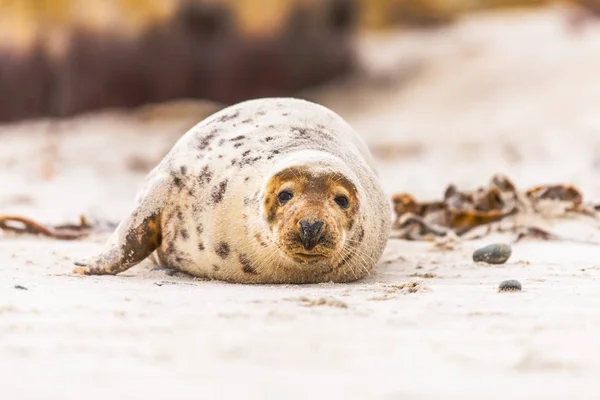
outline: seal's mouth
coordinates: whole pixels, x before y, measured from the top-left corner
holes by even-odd
[[[326,255],[318,253],[313,253],[297,252],[292,254],[292,258],[293,258],[298,261],[304,263],[311,263],[320,261],[328,258]]]

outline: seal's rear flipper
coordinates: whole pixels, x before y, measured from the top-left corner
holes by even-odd
[[[72,272],[87,275],[113,275],[125,271],[143,260],[160,246],[162,240],[160,218],[160,213],[158,212],[142,218],[135,213],[121,223],[107,244],[103,252],[97,256],[85,262],[77,261]]]

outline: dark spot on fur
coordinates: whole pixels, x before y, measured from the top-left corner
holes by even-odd
[[[307,129],[298,127],[292,127],[291,129],[293,133],[295,133],[297,137],[307,137],[309,132],[308,131]]]
[[[177,176],[173,176],[173,181],[174,185],[180,189],[182,189],[184,185],[183,186],[183,182],[181,178]]]
[[[295,135],[295,139],[309,139],[310,137],[329,140],[333,140],[333,137],[328,133],[322,130],[318,130],[309,128],[296,127],[292,127],[291,130]]]
[[[232,159],[230,164],[232,165],[230,166],[234,166],[237,162],[237,159],[233,158],[235,159]]]
[[[257,274],[255,268],[251,265],[250,261],[245,254],[240,253],[239,256],[239,260],[242,266],[242,271],[249,274]]]
[[[174,211],[169,212],[166,216],[166,219],[164,220],[168,221],[172,220],[174,217],[176,212]]]
[[[200,150],[204,150],[210,145],[211,141],[215,138],[215,134],[214,133],[210,133],[201,139],[199,144],[198,145],[198,149]]]
[[[240,162],[240,167],[246,166],[247,165],[251,165],[262,158],[261,156],[257,156],[259,157],[251,158],[243,158]]]
[[[286,113],[282,113],[282,116],[289,116],[289,113],[285,112]]]
[[[185,229],[181,229],[180,232],[181,237],[185,240],[189,239],[189,232]]]
[[[263,247],[267,247],[267,243],[265,243],[262,239],[261,235],[258,233],[256,233],[255,236],[254,236],[258,243]]]
[[[195,191],[194,188],[190,188],[188,191],[188,193],[190,196],[194,196],[195,195]]]
[[[251,150],[248,150],[243,153],[242,154],[243,157],[245,157],[251,153]]]
[[[262,110],[260,112],[259,110],[256,114],[256,115],[261,116],[262,116],[266,115],[266,111]]]
[[[245,136],[244,135],[240,135],[235,137],[229,140],[232,142],[237,141],[239,141],[245,138]]]
[[[176,242],[172,241],[168,244],[166,252],[169,254],[172,254],[176,252],[175,243]]]
[[[216,272],[220,271],[220,267],[218,265],[212,264],[212,268],[214,272]]]
[[[245,206],[249,205],[251,201],[248,197],[244,197],[244,204]]]
[[[269,129],[273,129],[276,127],[273,125],[269,125],[268,127]]]
[[[239,117],[240,112],[238,110],[231,114],[227,114],[222,116],[217,119],[218,122],[226,122],[234,119]]]
[[[245,177],[244,182],[248,182],[251,178],[249,177]]]
[[[220,139],[218,144],[219,146],[223,146],[225,142],[225,139]]]
[[[180,170],[182,175],[186,175],[187,173],[187,167],[184,165],[183,164],[180,168]]]
[[[199,242],[197,247],[199,251],[204,251],[205,249],[204,243],[203,242]]]
[[[265,136],[265,141],[268,142],[274,139],[272,138],[274,137],[268,136],[266,138]]]
[[[217,157],[218,159],[222,159],[223,157],[222,153],[221,155],[220,153]]]
[[[350,219],[348,223],[347,228],[349,230],[351,230],[354,224],[354,219]]]
[[[362,226],[356,240],[360,243],[363,241],[365,235],[365,231],[363,227]]]
[[[201,171],[198,177],[198,180],[200,184],[206,184],[210,183],[213,174],[208,165],[205,165]]]
[[[202,235],[202,234],[204,231],[203,226],[202,224],[198,224],[196,227],[196,231],[198,235]]]
[[[175,257],[175,261],[179,264],[183,262],[184,261],[183,257],[182,257],[178,255],[178,256]]]
[[[215,253],[223,259],[225,259],[229,256],[230,252],[230,249],[228,244],[224,242],[220,242],[215,249]]]
[[[198,215],[200,213],[204,211],[203,203],[199,202],[192,202],[192,206],[191,207],[194,215]]]
[[[212,198],[214,203],[217,204],[221,202],[227,188],[228,181],[229,180],[225,179],[217,185],[218,186],[213,187],[212,194]]]
[[[240,122],[243,123],[252,123],[253,121],[253,119],[252,118],[248,118]]]
[[[177,216],[180,221],[182,221],[184,218],[183,211],[182,213],[181,209],[178,209],[177,212]]]
[[[243,146],[243,143],[237,143],[232,147],[237,148]]]

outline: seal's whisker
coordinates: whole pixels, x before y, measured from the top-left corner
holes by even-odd
[[[360,260],[360,263],[356,262],[358,261],[353,261],[353,264],[356,265],[360,266],[365,273],[369,275],[371,275],[367,267],[366,269],[367,260],[369,260],[368,256],[359,252],[357,252],[358,259]]]
[[[361,251],[359,247],[355,247],[353,248],[349,248],[349,249],[348,253],[352,255],[352,260],[351,258],[349,265],[353,268],[356,266],[360,266],[363,270],[365,272],[369,275],[369,270],[365,267],[366,261],[369,261],[373,259],[368,255],[362,251]],[[360,261],[360,263],[359,264],[356,260],[355,262],[357,256]]]
[[[368,258],[369,261],[375,261],[375,259],[368,254],[363,250],[359,247],[357,246],[353,248],[354,250],[355,251],[364,256]],[[355,243],[363,243],[358,241]]]

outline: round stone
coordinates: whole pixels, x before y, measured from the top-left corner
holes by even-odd
[[[522,287],[520,282],[516,280],[506,280],[502,282],[501,282],[498,290],[501,292],[515,291],[519,291],[523,288]]]
[[[511,247],[507,244],[501,243],[493,244],[481,248],[477,250],[473,253],[473,261],[478,262],[484,262],[490,264],[502,264],[506,262],[510,257],[512,253]]]

